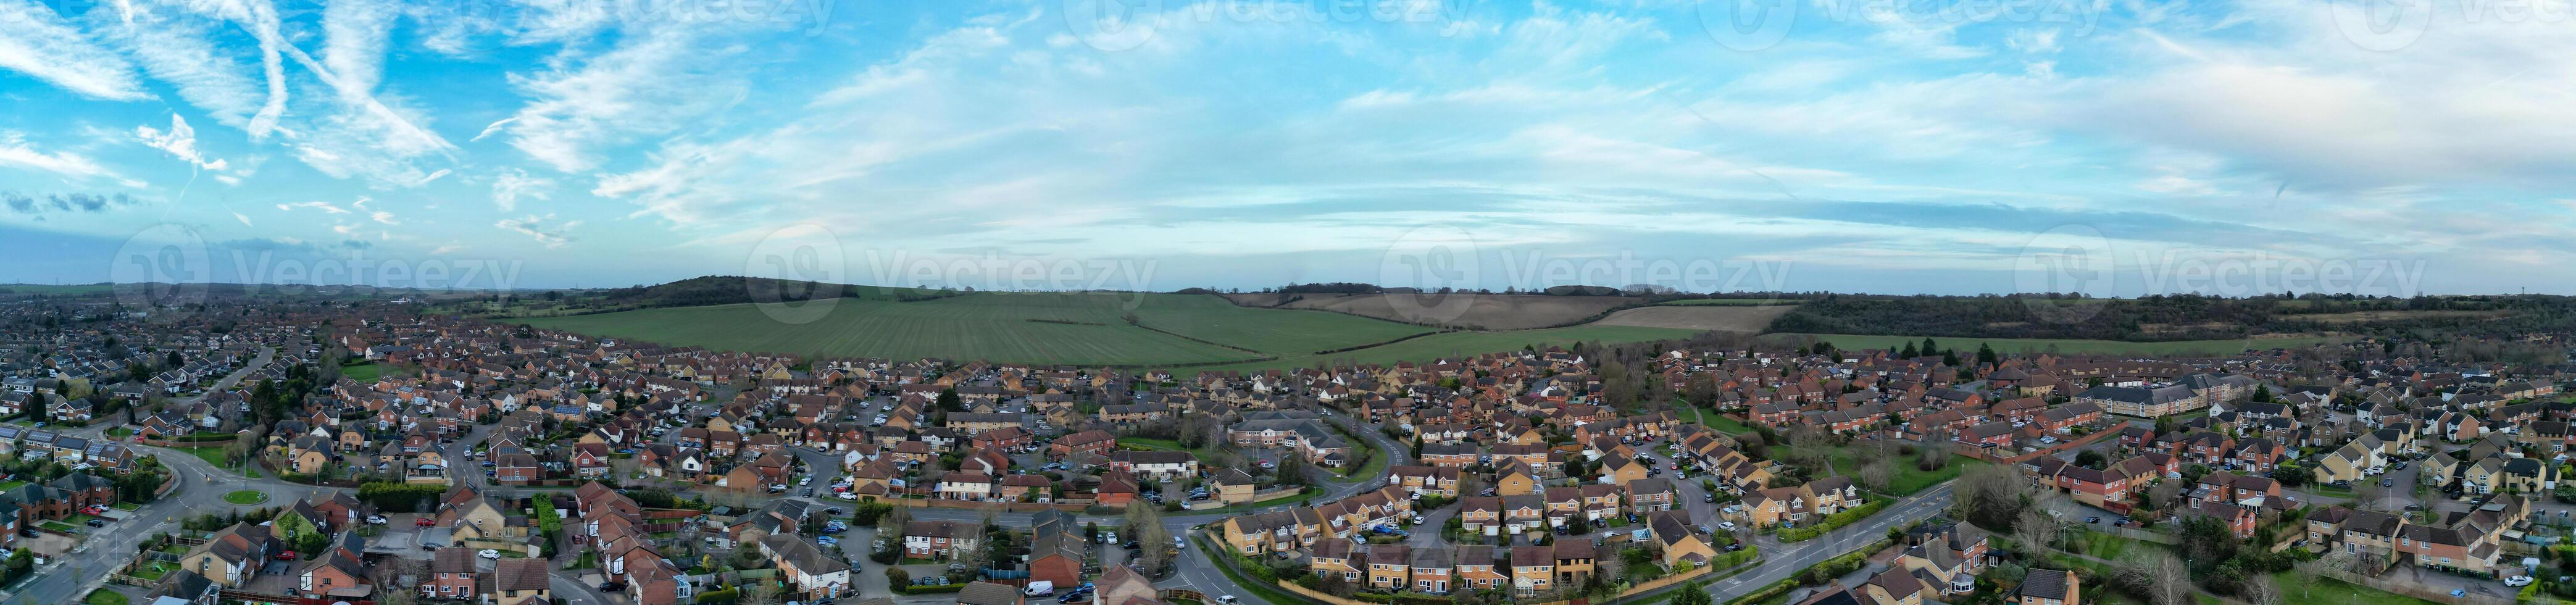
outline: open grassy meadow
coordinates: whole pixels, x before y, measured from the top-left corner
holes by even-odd
[[[1620,296],[1568,296],[1525,294],[1308,294],[1288,295],[1285,304],[1280,293],[1232,294],[1223,296],[1237,304],[1254,307],[1327,310],[1399,322],[1484,330],[1513,330],[1568,326],[1619,307],[1636,303],[1639,299]],[[1455,312],[1455,316],[1422,316],[1418,311],[1435,308],[1437,312]]]
[[[1794,306],[1803,301],[1795,300],[1737,299],[1685,299],[1667,301],[1655,304],[1659,306],[1776,306],[1783,305]]]
[[[2145,342],[2068,339],[1990,339],[1932,336],[1942,348],[1955,348],[1963,353],[1972,352],[1981,344],[1990,345],[2001,354],[2046,352],[2053,346],[2058,353],[2157,356],[2218,355],[2232,354],[2247,349],[2266,349],[2280,347],[2294,347],[2341,341],[2340,337],[2320,336],[2268,337],[2245,339]],[[1913,336],[1830,334],[1801,334],[1833,345],[1844,350],[1879,349],[1900,349],[1908,342],[1919,343],[1926,337]],[[1785,334],[1776,334],[1772,337],[1789,337]]]
[[[1390,344],[1328,355],[1289,356],[1274,360],[1196,368],[1191,371],[1224,370],[1250,371],[1266,369],[1314,367],[1318,365],[1391,364],[1400,361],[1423,361],[1521,349],[1526,346],[1540,348],[1584,342],[1633,342],[1684,338],[1697,334],[1697,330],[1589,324],[1560,328],[1495,332],[1450,332],[1421,337]]]
[[[985,293],[911,302],[853,299],[835,300],[829,312],[808,323],[786,323],[770,317],[759,306],[747,304],[664,308],[564,317],[528,318],[520,321],[543,327],[667,344],[823,356],[929,357],[1036,363],[1139,365],[1203,363],[1310,354],[1316,351],[1371,344],[1426,332],[1424,328],[1327,312],[1243,308],[1209,295],[1078,293]]]

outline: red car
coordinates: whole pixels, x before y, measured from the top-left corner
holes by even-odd
[[[275,556],[276,560],[287,561],[293,561],[298,559],[298,553],[294,551],[286,551],[280,553]]]
[[[416,526],[427,527],[436,525],[436,522],[434,518],[426,517],[421,517],[416,520]]]

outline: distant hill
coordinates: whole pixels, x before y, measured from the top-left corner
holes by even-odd
[[[638,308],[697,306],[761,302],[797,302],[834,298],[898,301],[928,300],[954,295],[956,292],[915,288],[853,285],[807,281],[735,276],[705,276],[649,286],[596,290],[583,293],[583,302],[603,306]]]

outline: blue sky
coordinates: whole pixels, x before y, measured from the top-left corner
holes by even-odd
[[[528,1],[0,0],[0,212],[10,251],[0,282],[86,282],[168,274],[219,281],[353,281],[389,285],[616,286],[742,272],[863,283],[1021,288],[1243,286],[1334,280],[1478,287],[1659,283],[1680,288],[1952,293],[2078,290],[2104,295],[2352,291],[2370,294],[2564,292],[2576,218],[2576,13],[2565,0],[2170,1],[1630,0],[1605,2],[1048,0],[1033,2],[541,0]]]

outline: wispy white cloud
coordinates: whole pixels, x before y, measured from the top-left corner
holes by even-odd
[[[0,167],[14,167],[44,172],[76,180],[101,180],[115,183],[131,188],[142,188],[146,186],[144,182],[124,176],[86,156],[68,151],[41,151],[24,139],[23,133],[12,131],[0,131]]]
[[[157,130],[148,125],[136,127],[135,136],[150,147],[161,150],[204,170],[221,171],[226,169],[228,163],[221,159],[210,159],[197,149],[195,132],[182,116],[174,113],[171,117],[172,123],[168,131]]]
[[[579,220],[568,221],[559,225],[549,226],[555,218],[555,214],[550,213],[542,216],[529,215],[518,218],[502,219],[496,223],[496,227],[526,235],[548,248],[560,248],[572,242],[567,233],[583,223]]]
[[[515,210],[520,200],[544,200],[549,198],[556,184],[553,180],[540,177],[533,177],[522,171],[512,170],[498,175],[495,179],[492,191],[492,199],[495,206],[502,212],[510,212]]]
[[[277,204],[276,208],[283,211],[291,211],[299,209],[308,209],[317,210],[329,214],[349,214],[350,210],[342,208],[327,202],[317,201],[309,201],[307,202],[287,203]]]
[[[512,83],[532,100],[506,122],[515,148],[554,169],[567,172],[584,172],[599,165],[601,147],[631,141],[631,137],[670,132],[686,122],[736,100],[746,91],[742,82],[726,65],[743,48],[690,25],[672,24],[628,32],[615,48],[574,66],[560,67],[533,74],[511,74]]]
[[[79,95],[107,100],[132,101],[150,98],[135,75],[135,67],[123,58],[101,46],[47,6],[27,0],[0,0],[0,69],[16,71]]]

